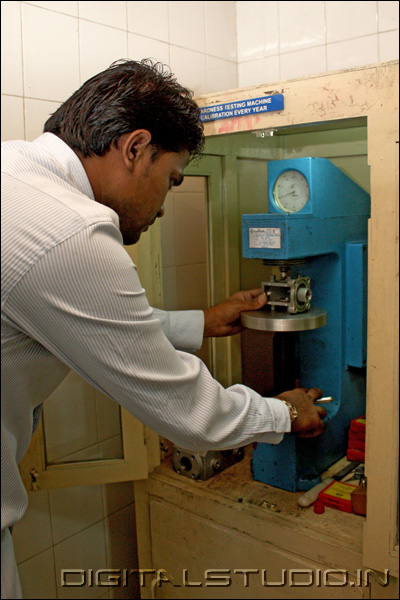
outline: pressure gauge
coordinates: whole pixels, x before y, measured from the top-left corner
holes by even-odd
[[[282,210],[288,213],[295,213],[301,210],[306,204],[310,195],[308,182],[303,174],[296,170],[287,170],[278,177],[273,188],[273,195],[276,205]]]

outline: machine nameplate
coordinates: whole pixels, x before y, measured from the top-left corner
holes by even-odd
[[[201,108],[200,120],[203,122],[236,117],[247,116],[267,112],[284,110],[284,98],[282,94],[274,94],[274,95],[234,101],[229,103],[217,104]]]
[[[281,230],[278,226],[278,228],[249,228],[249,248],[274,248],[281,249]]]

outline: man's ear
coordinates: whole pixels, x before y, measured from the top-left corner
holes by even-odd
[[[148,148],[151,142],[151,134],[148,130],[140,129],[124,135],[120,139],[120,147],[122,155],[122,158],[127,168],[132,171],[138,159],[139,159],[143,156],[143,152]]]

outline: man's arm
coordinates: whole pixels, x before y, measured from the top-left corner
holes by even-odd
[[[241,312],[247,310],[258,310],[265,305],[267,298],[260,288],[247,291],[240,291],[225,301],[209,309],[205,310],[204,337],[215,337],[233,335],[243,330],[240,317]],[[299,437],[314,437],[322,433],[324,429],[324,424],[322,420],[327,414],[323,407],[315,406],[314,402],[322,396],[322,391],[317,388],[297,388],[278,395],[277,398],[288,401],[295,406],[297,411],[297,417],[291,425],[291,431],[298,433]]]
[[[176,444],[196,451],[233,448],[256,441],[279,442],[290,427],[288,409],[277,399],[264,399],[254,391],[239,384],[225,389],[213,378],[200,359],[187,353],[176,351],[163,334],[160,322],[149,305],[134,265],[121,245],[119,232],[110,223],[100,223],[83,230],[47,252],[16,285],[7,302],[7,315],[24,331],[67,366],[124,407],[142,422]],[[241,315],[235,300],[233,314]]]

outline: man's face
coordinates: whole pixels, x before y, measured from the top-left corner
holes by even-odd
[[[178,185],[183,181],[183,171],[189,161],[189,152],[185,150],[181,152],[159,152],[155,154],[154,147],[149,145],[140,148],[131,162],[125,161],[129,168],[118,159],[107,167],[107,177],[103,178],[103,184],[101,188],[101,202],[114,210],[119,215],[120,228],[125,246],[135,244],[139,239],[142,232],[146,231],[153,224],[157,217],[161,217],[164,213],[163,206],[166,196],[171,187]]]
[[[189,160],[189,153],[186,151],[178,153],[172,152],[158,153],[154,157],[150,148],[146,162],[142,165],[143,169],[132,175],[132,187],[128,181],[125,191],[126,197],[121,205],[120,216],[120,227],[125,245],[133,244],[138,241],[142,232],[146,231],[153,224],[157,217],[162,217],[164,213],[163,205],[168,191],[174,186],[180,185],[183,180],[183,171]]]

